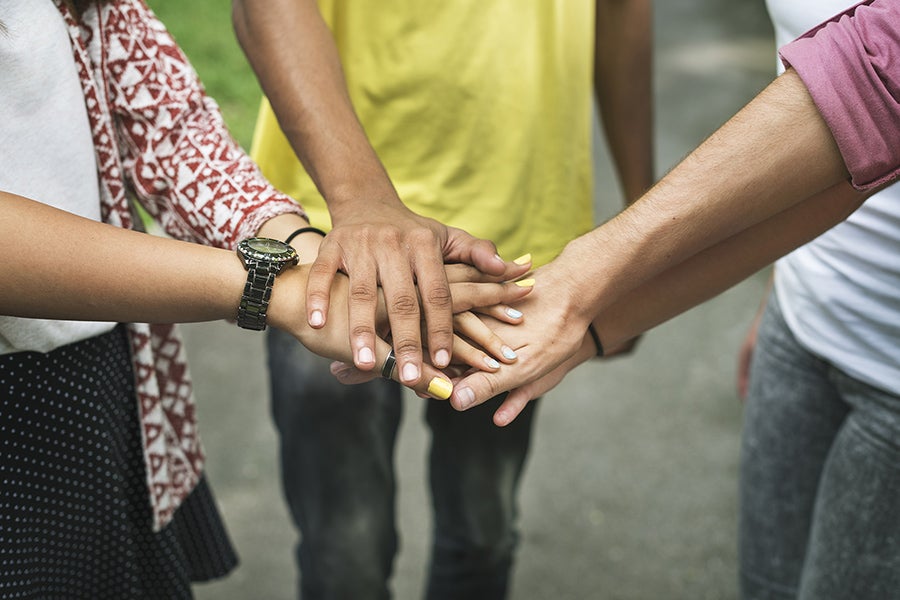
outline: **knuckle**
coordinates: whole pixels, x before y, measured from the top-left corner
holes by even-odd
[[[348,293],[351,300],[359,302],[357,301],[369,302],[374,300],[375,296],[375,290],[370,284],[359,282],[361,283],[354,283]]]
[[[403,317],[417,317],[419,308],[417,299],[413,296],[408,294],[401,294],[392,298],[390,302],[392,312],[397,315]]]
[[[308,301],[313,304],[323,304],[327,302],[328,298],[327,294],[322,291],[316,290],[310,290],[308,294]]]
[[[427,245],[433,245],[436,240],[435,234],[431,229],[425,228],[417,228],[407,233],[408,240],[417,247],[421,247]]]
[[[326,262],[322,262],[317,260],[311,265],[310,270],[310,276],[326,277],[331,275],[334,271],[331,265]]]
[[[394,342],[395,353],[397,356],[410,357],[415,356],[419,351],[420,347],[417,340],[414,338],[410,338],[402,337],[404,338],[395,339]]]
[[[430,288],[427,292],[426,299],[427,303],[438,308],[449,308],[452,304],[452,296],[449,287],[441,285]]]
[[[361,324],[351,327],[350,333],[354,337],[374,336],[374,331],[372,327],[368,325]]]

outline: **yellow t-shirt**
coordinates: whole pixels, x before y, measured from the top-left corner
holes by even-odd
[[[552,260],[569,240],[593,228],[592,197],[591,124],[594,28],[594,1],[584,0],[455,0],[435,3],[418,0],[379,0],[371,3],[349,0],[319,0],[320,8],[336,39],[354,108],[404,203],[414,211],[495,242],[503,258],[511,259],[531,251],[537,265]],[[325,204],[282,134],[267,102],[263,102],[251,153],[273,185],[300,201],[317,227],[331,226]]]

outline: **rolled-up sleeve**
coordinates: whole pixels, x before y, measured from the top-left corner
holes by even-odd
[[[792,67],[802,79],[834,137],[851,176],[851,184],[862,191],[900,178],[900,0],[869,0],[856,5],[813,29],[779,51],[785,67]]]

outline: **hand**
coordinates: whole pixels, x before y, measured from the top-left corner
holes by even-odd
[[[349,278],[341,274],[333,278],[330,297],[332,317],[325,326],[315,329],[311,328],[303,317],[306,313],[303,294],[297,294],[298,286],[306,286],[309,274],[309,265],[303,265],[285,271],[277,280],[270,305],[269,317],[272,324],[291,333],[310,350],[320,355],[346,362],[352,361],[352,349],[348,343],[349,324],[347,306],[349,302]],[[481,275],[471,267],[459,266],[448,266],[448,278],[455,280],[450,285],[453,310],[465,311],[471,308],[493,315],[507,323],[521,323],[522,315],[507,305],[519,300],[531,292],[531,286],[522,286],[514,283],[489,281],[498,278]],[[454,339],[453,351],[468,365],[495,369],[500,366],[481,349],[487,349],[498,360],[510,363],[509,349],[495,334],[471,313],[462,312],[454,317],[460,329],[475,346],[460,338]],[[427,394],[446,399],[452,387],[448,379],[430,364],[423,364],[423,378],[413,384],[404,383],[420,394]],[[374,360],[379,365],[383,365],[391,348],[384,338],[390,333],[386,308],[383,299],[379,298],[376,314],[376,327],[381,336],[375,336],[373,347]],[[439,390],[446,390],[446,394],[437,394],[431,389],[437,377],[446,383]],[[464,279],[473,275],[484,281],[474,282]],[[373,378],[376,373],[367,371]]]
[[[446,270],[453,300],[454,343],[451,368],[456,375],[465,372],[469,368],[495,372],[500,366],[500,362],[513,363],[517,357],[510,346],[494,333],[477,315],[491,317],[495,322],[516,325],[522,323],[523,313],[507,304],[522,298],[532,291],[532,286],[506,283],[484,284],[499,277],[486,276],[473,267],[465,265],[447,265]],[[349,385],[367,382],[377,378],[378,374],[372,371],[358,369],[351,363],[336,360],[331,367],[332,374],[342,383]],[[472,282],[472,278],[481,282]]]
[[[467,374],[456,383],[451,402],[457,410],[464,410],[481,403],[505,391],[523,387],[542,378],[563,365],[564,373],[594,355],[596,351],[587,333],[588,317],[580,311],[579,299],[572,296],[573,287],[566,284],[574,279],[563,262],[555,262],[535,270],[535,291],[515,306],[525,315],[525,323],[515,327],[486,319],[494,331],[511,346],[518,356],[516,363],[502,368],[494,373],[481,371]],[[497,413],[504,412],[504,407],[513,411],[508,415],[510,422],[524,404],[505,403]],[[549,378],[532,389],[544,391],[560,380]]]
[[[762,318],[763,311],[759,310],[756,314],[750,326],[740,347],[738,355],[737,376],[737,382],[736,382],[738,397],[742,402],[746,400],[749,385],[752,357],[756,344],[759,326]]]
[[[511,279],[524,274],[530,267],[530,261],[520,265],[500,260],[493,244],[414,213],[398,202],[390,204],[381,203],[365,213],[335,218],[335,227],[323,241],[312,269],[307,290],[307,318],[311,327],[320,328],[328,321],[331,284],[338,270],[349,274],[349,333],[354,363],[360,370],[372,370],[376,365],[372,351],[376,335],[375,316],[379,284],[384,294],[401,380],[405,384],[416,384],[421,376],[422,352],[419,297],[426,326],[425,338],[430,352],[430,362],[439,367],[449,364],[452,348],[452,330],[451,295],[444,269],[444,262],[468,263],[484,273]]]

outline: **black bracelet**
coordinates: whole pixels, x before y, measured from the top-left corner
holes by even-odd
[[[598,334],[595,329],[592,321],[588,326],[588,330],[597,348],[597,352],[596,356],[600,357],[604,357],[604,349]]]
[[[326,233],[320,229],[311,226],[307,226],[298,229],[292,233],[286,238],[284,243],[289,244],[297,236],[303,233],[310,232],[317,233],[324,237],[326,236]]]

